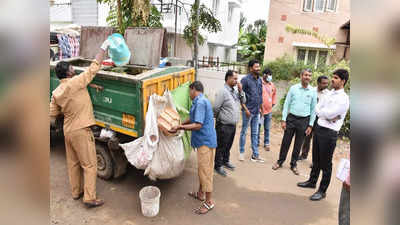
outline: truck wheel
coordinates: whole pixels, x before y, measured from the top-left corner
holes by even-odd
[[[110,179],[113,175],[113,171],[114,167],[113,162],[111,155],[108,150],[105,146],[99,143],[96,143],[97,169],[97,176],[105,180],[106,180]]]

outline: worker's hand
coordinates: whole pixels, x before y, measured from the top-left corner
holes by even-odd
[[[242,92],[242,86],[240,82],[238,82],[237,85],[238,91],[241,92]]]
[[[247,108],[245,112],[246,113],[246,117],[249,118],[250,118],[251,114],[249,110]]]
[[[281,121],[281,126],[283,130],[286,130],[286,121]]]
[[[110,43],[108,39],[106,39],[102,44],[100,48],[104,50],[104,51],[108,51],[107,50],[110,45]]]
[[[183,125],[180,125],[172,127],[170,131],[168,132],[175,133],[179,130],[182,130],[183,129]]]
[[[309,136],[310,135],[312,131],[312,127],[310,126],[308,126],[305,132],[306,136]]]

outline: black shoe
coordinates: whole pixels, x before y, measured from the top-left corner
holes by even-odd
[[[224,177],[228,176],[227,175],[226,171],[221,167],[217,167],[216,169],[215,167],[215,171],[219,174]]]
[[[306,188],[315,188],[316,186],[317,185],[309,181],[304,181],[306,182],[301,182],[297,183],[298,188],[299,187]]]
[[[323,192],[319,191],[315,193],[310,197],[311,202],[312,201],[318,201],[324,199],[326,196],[327,195]]]
[[[236,167],[229,162],[225,162],[227,163],[224,163],[224,167],[232,171],[234,171],[235,168]]]

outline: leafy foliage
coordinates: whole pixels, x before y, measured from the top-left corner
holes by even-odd
[[[119,33],[124,34],[127,27],[162,27],[161,21],[162,19],[161,13],[158,11],[156,7],[151,5],[149,0],[97,0],[98,3],[104,3],[109,5],[110,9],[109,14],[106,20],[109,25],[116,28]],[[120,7],[120,11],[118,14],[118,1],[121,5]],[[121,18],[118,17],[119,13],[120,13]],[[119,23],[119,19],[121,20]]]
[[[296,62],[293,58],[286,54],[285,55],[273,61],[268,62],[265,66],[265,68],[269,68],[272,72],[273,76],[275,80],[290,80],[294,78],[299,76],[302,70],[306,68],[310,68],[310,66],[304,65],[303,62]]]
[[[202,3],[199,7],[199,27],[212,33],[216,33],[222,30],[222,27],[220,21],[216,18],[214,16],[211,10],[208,8],[203,4]],[[189,24],[185,26],[183,33],[184,33],[183,37],[189,46],[193,46],[194,41],[194,37],[196,25],[196,6],[197,5],[193,4],[191,10],[191,12],[189,20]],[[205,39],[199,32],[198,36],[198,40],[200,45],[204,44]]]
[[[239,54],[239,58],[242,60],[256,59],[263,63],[265,47],[265,42],[266,38],[267,28],[265,20],[256,20],[252,26],[252,24],[248,25],[246,29],[241,29],[240,31],[238,44],[239,48],[238,52]]]
[[[315,87],[317,86],[317,78],[322,75],[324,75],[331,79],[333,74],[332,73],[337,69],[346,69],[349,73],[350,74],[350,67],[349,63],[344,60],[343,60],[339,62],[340,63],[330,65],[324,68],[317,69],[312,72],[311,85]],[[349,137],[350,135],[350,110],[349,110],[344,121],[344,124],[341,129],[339,133],[342,136]],[[349,76],[349,79],[345,86],[345,91],[349,96],[350,94],[350,89],[351,85],[350,78],[352,76]],[[301,82],[301,80],[299,76],[298,76],[294,78],[289,81],[290,86]],[[280,101],[280,111],[282,112],[285,99],[286,99],[286,94],[285,95]],[[286,92],[289,90],[289,87]],[[274,72],[273,75],[275,77]]]

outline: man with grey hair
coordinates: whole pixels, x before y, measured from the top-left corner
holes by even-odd
[[[300,76],[301,82],[290,87],[286,97],[282,114],[282,118],[281,125],[284,132],[278,161],[273,165],[272,169],[276,170],[282,167],[282,165],[286,159],[294,134],[296,136],[290,163],[291,169],[295,175],[299,175],[297,168],[297,162],[303,141],[306,135],[310,135],[315,119],[315,107],[317,103],[317,92],[309,84],[311,80],[311,69],[304,69]]]

